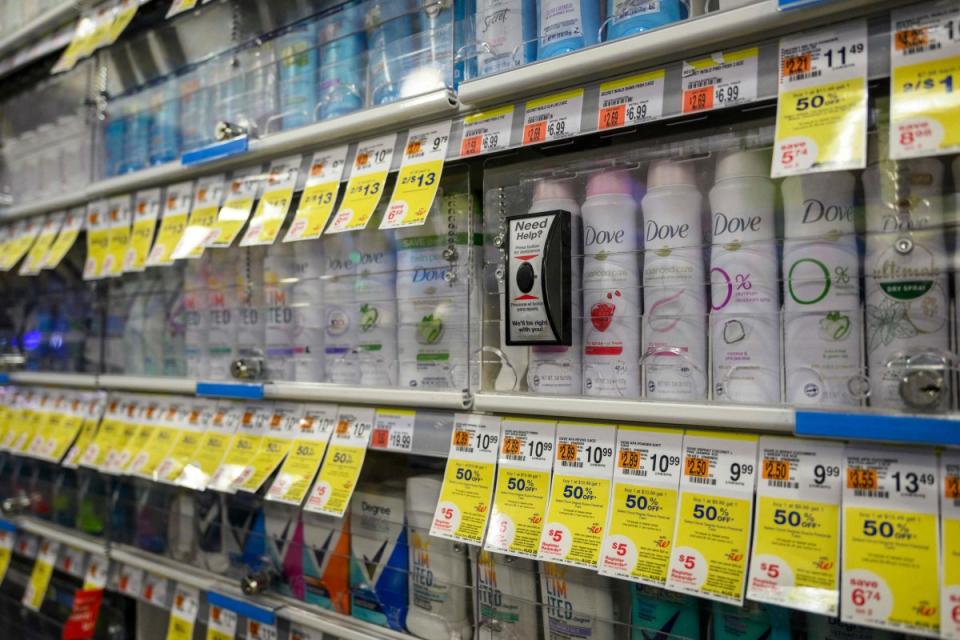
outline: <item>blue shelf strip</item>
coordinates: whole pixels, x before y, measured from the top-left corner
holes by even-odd
[[[778,0],[778,9],[781,11],[798,9],[824,3],[828,0]]]
[[[17,529],[16,525],[12,522],[8,521],[9,520],[0,519],[0,531],[3,531],[11,533],[15,533]]]
[[[249,142],[248,137],[244,135],[225,141],[183,153],[181,159],[182,166],[193,166],[247,152]]]
[[[273,611],[257,606],[245,601],[230,597],[224,595],[210,590],[207,594],[208,604],[232,611],[239,615],[251,620],[267,625],[276,625],[276,616]]]
[[[9,384],[10,380],[9,373],[4,372],[0,372],[0,384],[4,385]]]
[[[931,445],[953,445],[960,446],[960,420],[920,416],[879,415],[856,413],[843,413],[812,411],[796,411],[795,433],[799,436],[824,437],[857,440],[884,441],[888,442]]]
[[[262,400],[264,397],[264,388],[263,384],[242,383],[208,382],[197,382],[195,392],[197,396],[204,397],[249,400]]]

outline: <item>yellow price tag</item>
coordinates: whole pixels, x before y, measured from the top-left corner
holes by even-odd
[[[7,271],[11,270],[28,252],[31,248],[41,228],[40,222],[33,219],[29,218],[17,223],[14,227],[14,239],[4,250],[2,270]]]
[[[953,640],[960,639],[960,453],[952,450],[944,450],[941,454],[940,466],[941,496],[941,533],[943,556],[940,615],[941,637]]]
[[[79,232],[85,222],[86,212],[84,207],[78,207],[68,211],[61,228],[57,236],[42,262],[42,269],[55,269],[62,261],[72,248],[79,236]]]
[[[135,195],[132,216],[133,222],[130,240],[123,262],[123,269],[127,272],[136,272],[141,271],[145,268],[150,249],[154,236],[157,217],[159,213],[161,196],[160,189],[152,189],[139,192]]]
[[[779,177],[817,172],[864,168],[866,160],[867,95],[866,84],[867,60],[867,29],[865,20],[855,20],[847,23],[781,39],[779,94],[772,175]]]
[[[397,134],[392,134],[360,143],[354,158],[352,173],[347,185],[345,194],[327,232],[334,233],[364,229],[373,215],[382,197],[385,184],[392,161]]]
[[[22,604],[33,611],[39,611],[46,595],[53,572],[60,546],[59,542],[45,540],[40,543],[39,551],[26,588],[23,595]]]
[[[620,425],[618,429],[614,473],[614,483],[606,530],[598,565],[601,574],[661,587],[665,584],[670,556],[673,544],[681,467],[683,432],[675,430],[635,427]]]
[[[102,40],[97,46],[97,48],[111,45],[117,40],[133,19],[140,4],[138,0],[121,0],[120,4],[116,7],[113,17],[104,33]]]
[[[202,178],[197,182],[193,195],[191,208],[187,225],[179,239],[178,243],[172,254],[174,260],[186,258],[197,258],[201,256],[208,245],[219,233],[215,228],[219,209],[224,189],[225,176],[221,174]]]
[[[342,517],[346,510],[358,480],[367,449],[376,411],[371,408],[342,406],[339,410],[330,445],[319,473],[311,490],[304,510]]]
[[[235,490],[235,482],[259,450],[271,413],[267,408],[256,406],[244,407],[237,424],[236,430],[222,461],[210,481],[209,485],[218,491],[231,492]]]
[[[192,201],[192,182],[183,182],[167,187],[163,203],[163,212],[159,229],[147,260],[147,266],[160,266],[173,264],[173,253],[178,245],[186,227],[189,209]]]
[[[0,583],[2,583],[9,568],[12,556],[12,551],[14,543],[16,528],[14,524],[5,520],[0,520]]]
[[[214,412],[214,407],[206,404],[195,404],[190,408],[185,422],[181,425],[174,443],[169,453],[157,469],[156,474],[160,481],[172,483],[178,478],[186,465],[193,459],[201,441],[202,435]]]
[[[66,214],[62,212],[49,215],[43,220],[40,232],[29,252],[25,261],[21,266],[20,275],[37,275],[43,267],[44,261],[64,221]]]
[[[226,188],[224,202],[218,214],[214,229],[208,246],[222,248],[231,246],[249,218],[263,178],[260,167],[256,166],[235,172]]]
[[[269,245],[274,242],[287,215],[298,180],[302,156],[297,155],[275,160],[271,163],[264,188],[264,192],[257,206],[256,211],[239,246]]]
[[[293,221],[284,239],[285,242],[313,239],[320,237],[326,226],[336,200],[345,164],[347,146],[343,145],[334,149],[317,152],[313,155],[304,189]]]
[[[487,521],[490,514],[500,436],[500,417],[457,413],[455,417],[448,458],[440,494],[431,528],[431,535],[478,545],[482,544]]]
[[[909,634],[938,635],[940,623],[940,597],[937,580],[932,578],[940,572],[940,556],[937,457],[934,451],[912,451],[882,447],[848,446],[844,452],[843,541],[840,608],[842,621],[882,627]]]
[[[260,448],[234,483],[236,489],[256,493],[266,480],[281,464],[289,452],[301,415],[299,408],[293,405],[277,405],[266,426]]]
[[[332,405],[322,405],[315,407],[308,407],[303,417],[299,421],[291,448],[267,494],[267,499],[275,501],[299,506],[303,501],[320,467],[336,422],[336,407]]]
[[[104,258],[101,274],[106,277],[114,277],[122,273],[126,254],[130,242],[131,232],[130,228],[131,216],[129,196],[108,199],[107,208],[107,216],[109,229],[109,240],[107,252]]]
[[[507,418],[502,421],[496,489],[484,546],[487,550],[529,558],[537,557],[548,501],[551,472],[555,450],[556,421]]]
[[[739,605],[743,603],[751,529],[758,443],[756,436],[725,434],[721,436],[710,432],[687,432],[684,441],[680,495],[674,540],[666,583],[668,589]]]
[[[227,451],[231,448],[234,434],[243,414],[242,408],[235,407],[230,409],[220,408],[215,411],[204,433],[191,461],[184,468],[176,480],[176,484],[195,490],[204,490],[211,479],[223,461]]]
[[[199,606],[199,592],[195,589],[178,584],[174,593],[171,605],[170,619],[167,631],[166,640],[193,640],[193,630]]]
[[[87,239],[87,256],[82,277],[86,280],[99,279],[102,275],[103,266],[109,248],[110,236],[110,228],[107,213],[107,201],[98,201],[89,205],[87,215],[86,235]]]
[[[422,225],[426,220],[435,200],[449,141],[450,120],[410,130],[394,191],[380,226],[381,229],[388,229]]]

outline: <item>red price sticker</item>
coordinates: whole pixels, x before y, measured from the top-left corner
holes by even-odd
[[[620,104],[603,108],[599,111],[598,121],[599,129],[602,130],[621,127],[624,123],[626,114],[626,104]]]
[[[527,124],[524,128],[523,139],[523,145],[534,144],[544,141],[546,139],[547,123],[545,120]]]
[[[389,440],[389,429],[374,429],[371,433],[371,448],[384,449],[388,448]]]
[[[461,145],[460,154],[461,157],[476,155],[482,153],[482,135],[476,135],[463,138]]]
[[[712,109],[714,102],[713,86],[708,86],[684,92],[683,100],[683,113],[691,113],[699,111]]]
[[[914,28],[897,31],[895,35],[895,47],[897,51],[902,51],[927,46],[930,42],[928,29],[924,27],[922,28]]]
[[[812,57],[809,52],[802,54],[783,58],[782,75],[785,79],[796,75],[810,73],[812,70]]]

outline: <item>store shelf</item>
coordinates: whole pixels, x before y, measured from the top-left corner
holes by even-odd
[[[86,552],[103,556],[108,554],[107,546],[104,541],[82,535],[75,531],[61,527],[29,517],[18,517],[15,522],[18,528],[46,539],[53,540]]]
[[[105,390],[116,390],[155,393],[183,394],[194,395],[196,388],[196,380],[188,378],[137,376],[117,374],[104,374],[97,377],[98,387]]]
[[[710,14],[647,32],[637,36],[614,41],[551,59],[462,83],[458,90],[459,100],[466,110],[515,101],[518,96],[527,96],[636,71],[648,67],[677,61],[679,57],[689,58],[739,45],[749,44],[826,22],[861,16],[867,11],[874,12],[902,4],[889,0],[837,0],[801,10],[779,11],[777,0],[766,0],[743,7]]]
[[[519,414],[645,423],[793,433],[795,410],[783,407],[770,407],[662,402],[555,396],[538,396],[522,394],[479,393],[474,397],[474,410],[505,414]]]
[[[433,391],[378,387],[374,388],[317,383],[276,382],[264,385],[265,399],[325,402],[335,402],[345,404],[365,404],[370,405],[460,410],[471,407],[471,397],[468,391]]]
[[[316,150],[325,146],[354,142],[380,134],[405,130],[411,125],[454,115],[457,111],[458,103],[453,93],[444,89],[304,127],[276,134],[251,142],[246,152],[198,165],[186,165],[171,163],[99,181],[74,192],[10,207],[0,213],[0,218],[11,220],[83,204],[96,199],[156,186],[161,186],[215,172],[250,166],[286,154]],[[396,169],[399,165],[400,154],[396,154]]]
[[[355,618],[312,607],[308,610],[304,603],[287,598],[277,598],[282,602],[289,603],[276,610],[276,615],[280,618],[315,631],[331,634],[342,640],[373,640],[381,638],[387,640],[418,640],[415,636],[390,630],[385,628],[361,621]]]
[[[48,372],[30,372],[22,371],[10,373],[8,377],[11,383],[20,384],[65,387],[84,389],[98,389],[97,378],[94,374],[83,374]]]
[[[120,563],[147,571],[156,576],[169,579],[182,584],[201,590],[207,590],[217,588],[222,588],[229,584],[225,577],[209,572],[201,570],[189,564],[175,562],[161,556],[148,553],[138,549],[124,545],[115,544],[110,547],[109,556],[112,561]]]

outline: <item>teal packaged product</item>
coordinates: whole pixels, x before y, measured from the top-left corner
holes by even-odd
[[[317,37],[316,22],[296,24],[276,40],[275,46],[279,60],[279,104],[282,117],[282,129],[286,130],[302,126],[314,121],[317,102],[317,52],[316,43]]]
[[[790,615],[789,610],[771,605],[763,605],[747,601],[742,608],[722,603],[713,603],[711,624],[712,628],[711,640],[791,640]]]
[[[659,0],[638,2],[634,0],[607,0],[608,25],[606,40],[614,40],[673,23],[687,18],[689,12],[686,0]]]
[[[542,60],[572,52],[597,43],[599,35],[600,21],[600,0],[539,0],[538,7],[539,40],[538,59]]]
[[[350,519],[350,584],[351,616],[399,631],[404,631],[408,600],[407,576],[409,568],[408,547],[404,513],[405,503],[402,489],[386,485],[358,489],[352,498]]]
[[[689,596],[638,584],[631,584],[631,640],[677,640],[681,638],[695,640],[700,638],[699,608],[697,600]]]
[[[842,623],[839,619],[807,613],[806,619],[807,623],[806,640],[894,640],[899,637],[893,633],[861,626]]]

